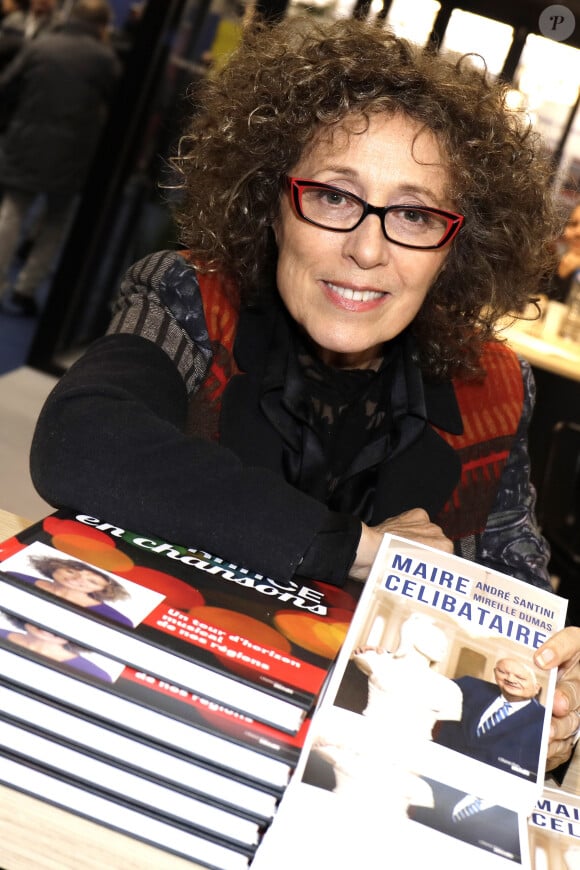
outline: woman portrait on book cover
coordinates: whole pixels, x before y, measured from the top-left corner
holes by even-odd
[[[112,574],[90,563],[74,558],[59,550],[36,541],[24,550],[6,559],[2,565],[2,570],[7,576],[40,589],[87,612],[127,627],[135,627],[166,598],[163,594]]]
[[[95,677],[109,683],[114,682],[124,668],[122,664],[106,658],[70,641],[64,637],[18,617],[0,611],[0,637],[18,647],[27,649],[41,656],[63,664],[89,676]],[[107,667],[101,667],[106,663]]]

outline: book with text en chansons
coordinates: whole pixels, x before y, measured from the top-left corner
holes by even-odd
[[[278,729],[296,734],[316,699],[344,637],[356,603],[357,585],[347,591],[314,581],[281,583],[228,563],[205,552],[134,533],[89,516],[59,511],[4,543],[1,549],[0,608],[16,616],[23,616],[78,643],[82,643],[126,665],[230,707]],[[57,563],[63,557],[97,570],[107,587],[106,596],[98,588],[81,595],[64,576]]]

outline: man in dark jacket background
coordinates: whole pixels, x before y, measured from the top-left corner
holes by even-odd
[[[0,298],[3,310],[14,314],[33,315],[37,312],[36,292],[50,274],[69,225],[77,194],[81,189],[91,164],[120,71],[118,59],[107,41],[112,11],[107,0],[77,0],[67,20],[27,44],[0,77],[0,102],[13,106],[0,153],[0,184],[4,193],[0,206]],[[38,208],[40,197],[42,208],[29,255],[11,288],[11,271],[21,235],[32,210]]]

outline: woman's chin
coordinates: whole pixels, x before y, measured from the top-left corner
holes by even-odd
[[[336,343],[335,345],[326,346],[316,345],[319,357],[327,365],[339,369],[364,369],[373,367],[380,362],[382,355],[382,344],[374,345],[370,347],[360,347]]]

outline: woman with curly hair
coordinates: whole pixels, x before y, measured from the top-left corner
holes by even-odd
[[[550,188],[551,167],[526,122],[507,107],[505,84],[492,81],[468,57],[456,60],[416,47],[385,30],[353,19],[325,25],[293,18],[274,26],[249,29],[230,62],[208,79],[174,161],[182,196],[177,217],[184,251],[152,254],[131,268],[122,285],[109,331],[62,377],[40,415],[32,449],[32,476],[41,496],[52,504],[87,510],[114,523],[213,551],[292,588],[311,577],[336,584],[366,577],[384,532],[392,532],[469,558],[546,587],[548,550],[536,526],[525,437],[534,395],[530,369],[494,337],[498,317],[524,310],[553,265],[552,242],[557,233]],[[560,662],[580,646],[572,628],[542,653]],[[557,733],[566,739],[575,718],[571,713]],[[556,696],[563,712],[569,700]]]

